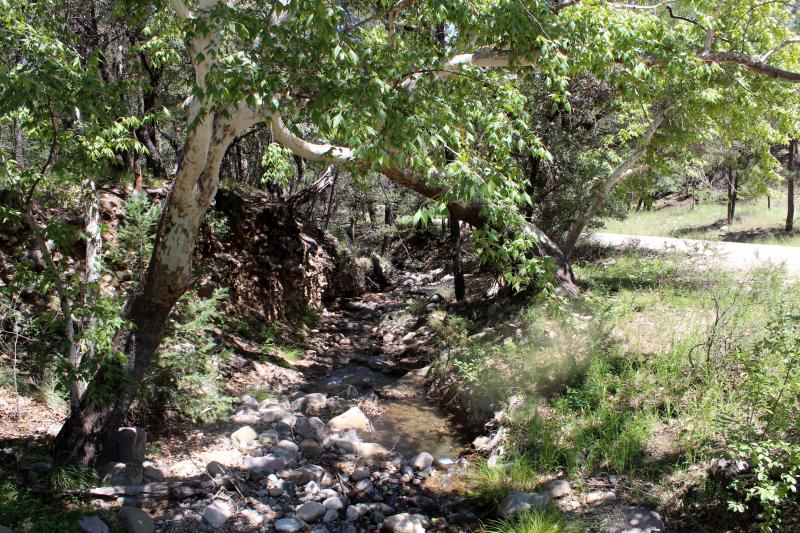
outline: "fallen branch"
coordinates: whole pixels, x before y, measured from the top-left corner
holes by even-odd
[[[64,491],[68,494],[80,494],[103,498],[112,498],[136,496],[145,496],[156,499],[183,499],[195,496],[208,494],[216,485],[213,481],[190,481],[186,482],[157,482],[140,485],[129,485],[97,487],[86,489],[73,489]]]

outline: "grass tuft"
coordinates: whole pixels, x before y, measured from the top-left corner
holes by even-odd
[[[534,510],[521,513],[515,517],[491,522],[481,531],[484,533],[576,533],[585,529],[566,521],[558,511],[551,507],[541,510]]]

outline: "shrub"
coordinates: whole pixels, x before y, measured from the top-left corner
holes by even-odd
[[[728,508],[736,512],[744,512],[749,509],[760,513],[759,530],[763,532],[781,531],[785,530],[784,521],[787,512],[800,510],[798,502],[798,476],[800,476],[800,445],[778,440],[768,440],[763,442],[740,444],[735,451],[735,457],[748,463],[751,468],[748,472],[734,478],[728,489],[733,496],[728,500]]]
[[[217,288],[210,298],[204,299],[193,293],[188,293],[178,302],[169,323],[168,332],[159,350],[158,361],[146,383],[145,402],[151,410],[161,411],[171,408],[192,420],[207,421],[223,416],[232,404],[233,399],[223,394],[221,390],[221,367],[230,354],[218,345],[209,330],[214,326],[218,326],[222,320],[221,302],[226,296],[226,291]]]

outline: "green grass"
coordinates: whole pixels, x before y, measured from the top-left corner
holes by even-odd
[[[707,203],[698,205],[693,208],[687,204],[648,211],[631,212],[625,220],[604,220],[604,227],[599,231],[628,234],[714,240],[718,240],[800,246],[800,230],[790,234],[784,233],[786,210],[786,203],[783,193],[775,193],[769,209],[765,199],[737,203],[736,216],[733,224],[727,226],[726,217],[726,205],[722,203]],[[728,227],[725,233],[720,231],[722,225]],[[795,224],[800,227],[800,219]]]
[[[782,270],[764,268],[748,274],[685,270],[679,256],[654,257],[636,251],[614,255],[615,261],[576,261],[576,270],[585,287],[580,300],[562,311],[543,310],[541,304],[533,304],[521,326],[523,337],[470,350],[479,380],[469,386],[473,398],[483,392],[496,401],[520,393],[527,400],[517,412],[507,448],[513,451],[505,467],[492,469],[478,465],[469,481],[474,498],[490,509],[511,489],[534,491],[543,477],[566,474],[576,487],[599,473],[620,474],[626,479],[625,502],[680,509],[689,486],[705,483],[704,470],[693,465],[723,455],[740,442],[755,438],[770,416],[770,398],[785,397],[783,383],[795,360],[775,355],[773,363],[757,352],[760,341],[776,337],[769,327],[786,314],[800,309],[798,286],[786,286]],[[485,360],[475,363],[474,354],[483,354]],[[787,420],[787,428],[800,420]]]
[[[522,513],[514,518],[492,521],[481,531],[485,533],[575,533],[586,530],[583,527],[567,522],[556,509],[550,507],[543,510],[534,510]]]

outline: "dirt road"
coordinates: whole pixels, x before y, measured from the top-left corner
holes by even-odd
[[[689,257],[699,260],[709,266],[717,266],[732,270],[749,270],[756,267],[783,264],[790,275],[800,277],[800,247],[729,242],[718,242],[701,240],[605,233],[593,233],[584,237],[587,241],[607,246],[623,248],[632,248],[662,252],[672,252],[685,253]]]

